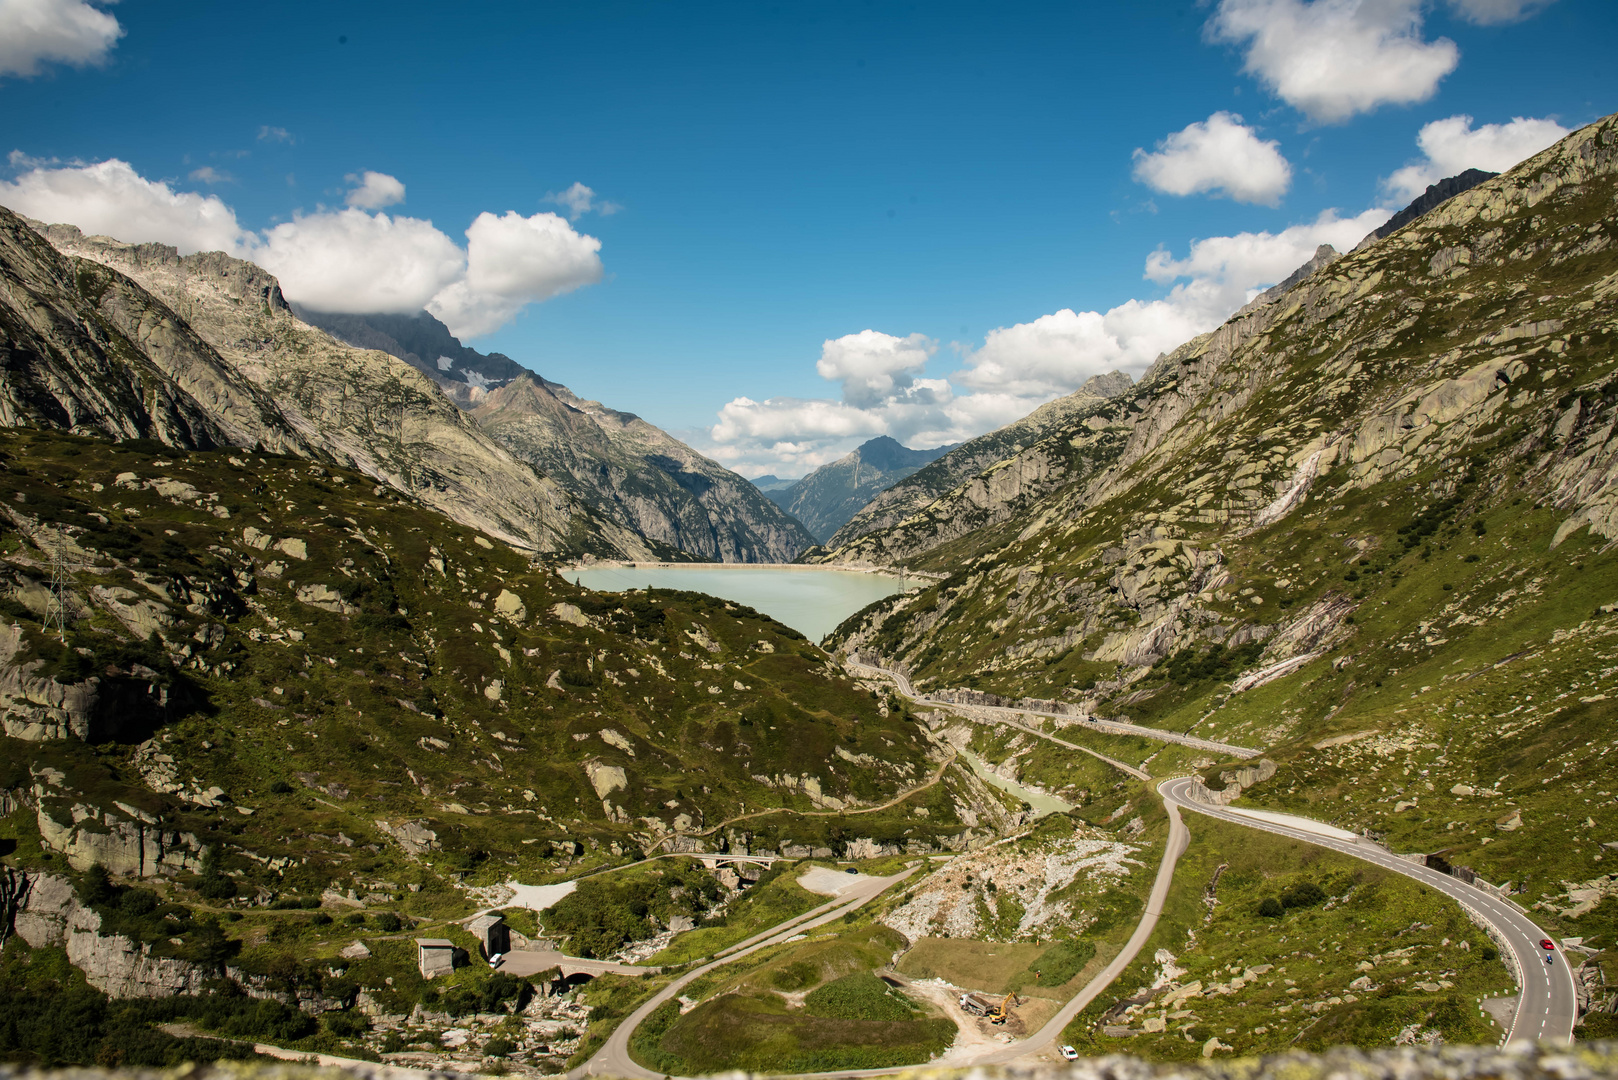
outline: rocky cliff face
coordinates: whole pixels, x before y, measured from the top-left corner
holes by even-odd
[[[177,447],[258,446],[277,452],[308,453],[311,448],[269,394],[228,364],[161,300],[122,275],[62,254],[19,218],[0,207],[0,423],[46,425],[118,438],[152,438]],[[279,289],[255,297],[257,304],[279,304]]]
[[[71,963],[82,971],[90,985],[114,998],[154,998],[199,993],[212,972],[197,964],[177,958],[153,956],[150,949],[118,934],[102,936],[102,916],[80,903],[70,882],[61,876],[47,874],[31,876],[27,894],[14,922],[17,934],[33,948],[64,947]]]
[[[769,498],[802,522],[820,543],[826,542],[878,494],[955,449],[957,444],[922,450],[913,450],[885,435],[867,442],[837,461],[821,467],[785,489],[769,491]]]
[[[461,343],[440,320],[423,310],[412,315],[384,314],[351,314],[315,312],[294,303],[293,310],[302,321],[326,331],[342,342],[364,349],[383,351],[413,366],[437,383],[452,400],[466,409],[475,405],[491,390],[499,389],[530,372],[502,353],[482,353]]]
[[[814,541],[804,528],[746,481],[642,419],[578,397],[564,386],[526,374],[511,383],[482,396],[471,412],[482,429],[514,455],[543,471],[609,518],[653,540],[707,561],[740,562],[789,562]]]
[[[351,465],[449,516],[513,544],[545,551],[652,557],[659,549],[615,523],[597,518],[556,485],[491,441],[424,374],[387,354],[353,349],[294,318],[273,278],[254,265],[213,252],[180,258],[172,247],[85,237],[71,226],[29,226],[10,212],[0,211],[0,246],[6,292],[0,298],[7,360],[5,422],[42,424],[127,438],[148,436],[182,448],[237,446],[322,458]]]
[[[878,550],[854,550],[849,547],[862,536],[888,529],[927,508],[976,475],[1051,435],[1080,423],[1110,400],[1133,386],[1129,376],[1118,371],[1092,378],[1076,392],[1045,404],[1019,421],[967,442],[877,495],[826,542],[836,554],[830,558],[837,561],[905,558],[885,544]],[[971,527],[979,527],[987,522],[978,518]]]

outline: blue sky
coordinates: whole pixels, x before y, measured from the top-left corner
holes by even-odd
[[[418,308],[427,298],[480,349],[501,351],[583,395],[644,416],[746,473],[799,474],[879,432],[919,446],[979,433],[1115,365],[1138,376],[1155,353],[1214,323],[1327,239],[1345,247],[1422,182],[1464,165],[1509,162],[1618,107],[1618,6],[1607,0],[1313,0],[1098,4],[928,4],[256,5],[0,0],[0,152],[13,151],[0,203],[135,239],[229,248],[267,264],[305,303],[341,307],[378,303],[367,257],[410,269],[386,302]],[[577,184],[593,189],[591,204],[545,201]],[[83,170],[115,159],[127,172]]]

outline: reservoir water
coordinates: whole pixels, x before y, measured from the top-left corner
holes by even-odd
[[[613,592],[647,588],[655,588],[701,592],[751,607],[772,617],[818,643],[842,621],[870,603],[920,583],[880,573],[800,566],[754,566],[731,564],[648,564],[607,566],[564,570],[561,576],[590,590]]]

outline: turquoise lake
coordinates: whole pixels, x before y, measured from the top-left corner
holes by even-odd
[[[922,583],[913,578],[904,581],[889,575],[826,568],[698,565],[682,566],[652,564],[643,566],[614,566],[564,570],[561,575],[569,581],[595,591],[619,592],[633,589],[656,588],[702,592],[762,611],[817,643],[846,618],[874,601]]]

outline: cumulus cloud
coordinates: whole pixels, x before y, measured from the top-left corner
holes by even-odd
[[[567,222],[553,213],[538,213],[526,218],[510,210],[503,216],[482,212],[468,229],[468,271],[464,280],[452,284],[433,298],[426,308],[447,323],[459,336],[476,336],[496,330],[529,303],[540,302],[601,280],[600,240],[575,231]]]
[[[345,201],[347,206],[364,210],[378,210],[403,202],[405,198],[405,185],[392,176],[368,170],[360,174],[348,174],[344,180],[355,186],[346,194]]]
[[[256,137],[261,141],[278,142],[291,144],[296,141],[286,128],[261,124]]]
[[[1153,153],[1139,148],[1134,152],[1134,178],[1163,193],[1183,196],[1201,192],[1221,192],[1238,201],[1276,206],[1291,183],[1291,166],[1279,150],[1279,142],[1259,140],[1253,128],[1243,125],[1241,115],[1223,111],[1214,113],[1204,122],[1195,122],[1161,140]]]
[[[0,76],[32,77],[40,73],[46,64],[59,63],[80,67],[102,63],[125,31],[113,16],[80,0],[0,0]]]
[[[210,184],[234,182],[236,178],[226,171],[216,169],[211,166],[202,166],[188,174],[189,179],[195,182]]]
[[[71,223],[90,235],[110,235],[131,243],[158,242],[175,245],[185,253],[216,249],[240,255],[253,240],[239,224],[234,213],[218,196],[176,191],[164,182],[146,180],[124,161],[111,159],[96,164],[58,168],[36,167],[10,182],[0,181],[0,204],[41,221]]]
[[[821,358],[815,367],[822,378],[841,383],[844,401],[858,408],[872,406],[910,388],[914,382],[913,376],[923,370],[929,357],[936,351],[936,342],[917,332],[902,338],[869,329],[823,342]]]
[[[217,249],[256,262],[278,276],[287,296],[316,310],[372,313],[432,310],[458,335],[471,338],[497,329],[526,306],[601,280],[599,240],[580,233],[556,214],[480,214],[467,230],[464,249],[430,221],[370,210],[403,196],[403,185],[385,174],[369,173],[355,179],[353,206],[304,214],[260,233],[242,227],[230,207],[216,196],[174,190],[167,183],[144,179],[126,162],[113,159],[90,165],[61,167],[35,166],[12,182],[0,181],[0,203],[41,221],[71,223],[88,233],[109,235],[128,242],[160,242],[176,246],[183,253]]]
[[[304,215],[270,229],[249,256],[279,278],[286,296],[318,311],[415,313],[430,303],[439,293],[465,278],[465,253],[429,221],[352,209]]]
[[[1245,47],[1245,69],[1281,98],[1319,122],[1336,123],[1387,104],[1409,104],[1431,98],[1440,82],[1459,62],[1459,48],[1445,37],[1428,42],[1422,38],[1422,0],[1222,0],[1207,28],[1211,38]],[[1479,8],[1489,6],[1481,0],[1473,0]]]
[[[549,192],[544,196],[542,201],[560,205],[566,208],[569,220],[576,220],[585,213],[593,212],[603,216],[609,216],[623,209],[619,204],[605,200],[598,201],[595,191],[581,182],[576,182],[563,192]]]
[[[1449,0],[1449,6],[1458,16],[1466,21],[1481,25],[1499,25],[1523,20],[1555,0]]]
[[[1421,194],[1430,184],[1473,168],[1502,173],[1569,134],[1569,130],[1551,119],[1516,117],[1508,123],[1483,125],[1474,129],[1471,115],[1458,115],[1428,123],[1418,134],[1417,143],[1424,155],[1423,159],[1399,169],[1382,182],[1391,201],[1406,202]]]
[[[713,428],[693,436],[705,453],[748,475],[797,475],[837,458],[864,440],[883,433],[918,448],[965,440],[1020,418],[1051,398],[1071,392],[1095,375],[1121,369],[1138,379],[1160,355],[1217,326],[1262,289],[1282,279],[1311,258],[1321,243],[1346,251],[1391,215],[1384,209],[1372,209],[1348,218],[1329,210],[1311,221],[1276,232],[1251,232],[1199,239],[1181,257],[1162,249],[1146,258],[1143,277],[1168,291],[1156,299],[1133,299],[1104,312],[1066,309],[989,332],[980,347],[960,349],[961,366],[943,378],[924,378],[924,367],[936,353],[931,341],[921,333],[901,337],[871,330],[823,342],[817,373],[842,388],[842,399],[737,398],[724,405]]]

